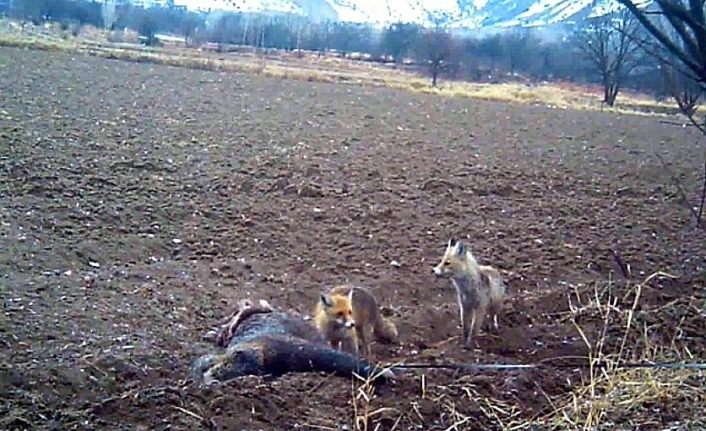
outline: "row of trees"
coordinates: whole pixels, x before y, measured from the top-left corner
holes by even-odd
[[[411,63],[428,71],[434,86],[440,77],[477,81],[486,80],[497,80],[517,74],[536,79],[565,79],[583,82],[593,82],[599,76],[583,61],[584,57],[574,45],[543,40],[540,34],[527,30],[517,30],[481,38],[463,37],[452,33],[442,26],[430,29],[414,24],[399,23],[380,30],[365,24],[330,22],[312,22],[301,16],[283,14],[271,16],[240,13],[196,13],[172,6],[143,9],[121,0],[106,0],[101,2],[66,0],[15,0],[12,15],[37,22],[48,20],[64,22],[71,21],[114,29],[131,28],[139,32],[148,43],[156,43],[155,34],[162,32],[177,33],[185,36],[190,43],[216,42],[225,50],[230,45],[242,45],[289,50],[303,50],[324,52],[335,51],[343,55],[350,53],[365,53],[374,61],[401,63]],[[638,86],[641,81],[628,79],[628,85]]]
[[[601,83],[604,89],[604,103],[613,106],[621,89],[625,87],[651,91],[660,97],[681,94],[685,105],[694,105],[698,99],[698,86],[673,70],[668,61],[656,61],[647,48],[648,34],[629,10],[594,20],[557,40],[548,39],[540,32],[527,29],[516,29],[480,38],[460,35],[452,32],[441,23],[433,28],[424,28],[416,24],[399,23],[380,29],[364,24],[323,21],[313,22],[304,17],[290,14],[264,15],[240,13],[198,13],[175,6],[173,0],[162,7],[143,8],[134,6],[127,0],[12,0],[4,12],[18,18],[40,22],[48,20],[92,25],[112,29],[130,28],[139,32],[148,44],[156,43],[155,35],[160,32],[182,34],[191,45],[214,41],[224,51],[231,45],[244,45],[265,48],[327,52],[334,51],[344,55],[351,53],[364,53],[373,61],[403,63],[427,70],[434,86],[441,77],[474,81],[512,79],[518,74],[528,79],[546,80],[559,79],[583,83]]]

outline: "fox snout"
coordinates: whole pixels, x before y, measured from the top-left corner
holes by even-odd
[[[448,271],[444,271],[443,269],[438,266],[436,266],[432,268],[432,273],[437,277],[441,278],[445,278],[449,276],[450,275]]]
[[[349,320],[337,319],[337,324],[346,329],[351,329],[355,327],[355,321],[353,320]]]

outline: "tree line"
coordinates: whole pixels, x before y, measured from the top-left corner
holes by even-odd
[[[32,21],[37,24],[47,21],[101,27],[111,30],[129,28],[139,33],[146,44],[158,44],[157,33],[181,34],[189,45],[199,45],[206,42],[216,43],[221,51],[235,45],[292,51],[300,50],[349,56],[354,53],[360,58],[383,63],[393,63],[401,67],[414,67],[426,71],[435,87],[441,78],[479,82],[498,82],[510,80],[539,81],[561,80],[579,83],[594,83],[604,86],[604,103],[612,107],[621,89],[628,88],[650,92],[659,98],[671,96],[684,86],[680,75],[665,72],[666,66],[648,55],[638,42],[644,35],[637,22],[627,11],[588,21],[583,25],[550,38],[540,31],[518,28],[484,36],[468,35],[453,31],[442,24],[427,28],[411,23],[396,23],[380,29],[367,24],[312,20],[293,14],[264,14],[233,12],[195,12],[176,6],[172,0],[163,5],[143,9],[127,0],[6,0],[1,12],[14,18]]]

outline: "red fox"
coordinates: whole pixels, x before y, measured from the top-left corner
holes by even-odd
[[[380,314],[377,301],[374,295],[366,288],[349,284],[345,284],[333,287],[328,293],[321,293],[315,312],[315,323],[321,335],[331,343],[332,347],[358,355],[360,347],[367,358],[371,356],[370,342],[372,333],[377,339],[389,343],[394,342],[398,335],[396,327],[392,322]]]
[[[256,304],[247,300],[239,302],[228,323],[215,332],[215,344],[227,348],[224,352],[203,355],[191,364],[191,378],[199,384],[209,385],[218,381],[224,381],[245,375],[267,375],[275,377],[292,372],[326,372],[345,377],[351,377],[356,373],[361,376],[372,379],[374,384],[383,382],[396,377],[391,369],[378,370],[368,362],[355,357],[349,353],[338,351],[330,347],[313,326],[300,315],[292,312],[277,311],[266,301],[262,300]]]
[[[499,329],[497,314],[501,307],[506,288],[505,283],[500,274],[494,267],[479,265],[473,255],[464,242],[450,240],[441,261],[432,271],[439,278],[450,278],[457,292],[463,339],[465,345],[470,347],[472,336],[477,335],[482,326],[487,310],[493,315],[493,325],[495,329]]]

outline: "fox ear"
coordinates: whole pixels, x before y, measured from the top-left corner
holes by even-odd
[[[458,241],[456,244],[456,250],[457,254],[461,256],[465,254],[467,249],[466,244],[461,241]]]
[[[451,238],[451,240],[450,238],[447,245],[447,249],[449,249],[453,248],[455,241],[456,243],[455,239]]]
[[[331,300],[329,296],[324,293],[320,293],[320,300],[322,304],[326,307],[332,307],[333,305],[332,301]]]

